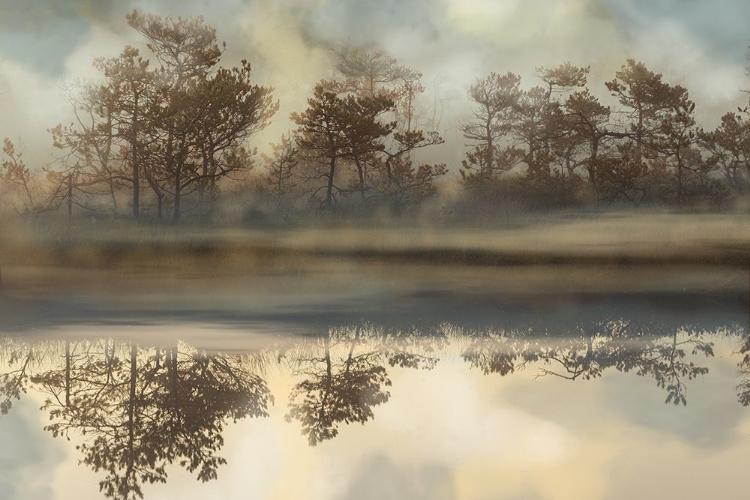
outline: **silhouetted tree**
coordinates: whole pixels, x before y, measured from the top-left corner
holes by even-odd
[[[107,340],[72,353],[68,345],[63,369],[50,369],[31,378],[48,396],[43,409],[49,411],[51,422],[46,428],[56,436],[82,435],[86,440],[78,446],[83,456],[81,462],[96,471],[106,472],[99,489],[108,497],[126,499],[143,497],[142,484],[167,481],[166,466],[176,461],[204,482],[216,478],[218,467],[226,462],[217,453],[223,445],[222,431],[226,420],[266,416],[267,405],[272,399],[264,381],[245,367],[239,356],[210,355],[187,348],[170,347],[162,360],[162,348],[154,351],[141,349],[132,342],[118,346],[114,341]]]
[[[375,329],[358,326],[353,328],[330,332],[322,338],[322,355],[318,344],[305,350],[304,354],[294,359],[295,375],[303,377],[302,381],[295,385],[289,397],[289,411],[286,417],[287,421],[298,420],[302,426],[302,431],[312,446],[338,436],[338,425],[357,422],[363,424],[374,417],[372,408],[388,401],[391,394],[382,388],[392,386],[384,363],[407,368],[433,368],[438,359],[409,351],[409,339],[416,331],[410,331],[389,339],[389,333],[386,329],[382,333]]]
[[[665,119],[675,107],[680,105],[680,98],[685,93],[682,87],[672,87],[662,81],[662,75],[653,73],[644,64],[629,58],[626,63],[615,75],[614,79],[605,84],[614,97],[618,99],[630,121],[627,131],[631,134],[636,146],[635,162],[641,162],[653,156],[650,140],[653,135],[661,130]]]
[[[366,172],[361,161],[364,156],[383,149],[382,139],[390,133],[396,124],[379,122],[378,117],[393,107],[392,101],[386,97],[359,97],[352,95],[340,96],[338,86],[333,82],[322,81],[315,86],[312,98],[308,99],[308,109],[301,113],[292,113],[292,119],[298,126],[295,136],[295,141],[300,151],[301,156],[312,164],[313,172],[307,176],[312,183],[311,190],[311,199],[315,198],[321,190],[326,192],[320,204],[329,210],[334,209],[337,203],[336,193],[347,192],[337,185],[337,166],[348,160],[355,161],[357,176],[357,188],[364,198]],[[325,184],[318,186],[314,185],[315,180],[324,180]]]
[[[110,59],[97,59],[96,65],[106,78],[107,84],[101,88],[102,112],[114,121],[118,136],[127,147],[132,187],[132,216],[137,219],[140,213],[141,173],[143,169],[142,155],[148,135],[145,130],[152,126],[151,120],[160,95],[157,85],[157,75],[149,69],[149,62],[141,57],[138,50],[128,45],[118,57]]]
[[[741,194],[746,193],[750,182],[750,123],[746,118],[748,111],[744,109],[737,112],[724,115],[719,126],[713,131],[709,133],[704,132],[701,136],[702,143],[710,155],[708,162],[720,170],[725,180],[732,189]]]
[[[519,87],[521,78],[511,73],[500,75],[493,72],[483,79],[478,80],[469,88],[468,95],[473,104],[473,120],[462,124],[458,127],[465,138],[471,142],[471,149],[462,163],[461,176],[469,182],[475,178],[489,180],[498,172],[508,171],[515,166],[515,162],[508,158],[507,153],[515,150],[510,147],[502,148],[500,142],[512,131],[512,115],[517,110],[521,92]]]
[[[371,97],[380,96],[389,98],[394,104],[393,108],[396,118],[396,128],[401,132],[409,132],[416,123],[415,114],[415,102],[418,95],[425,91],[421,81],[422,74],[412,68],[399,64],[397,60],[381,51],[370,51],[360,48],[349,46],[345,46],[336,50],[335,67],[337,71],[344,79],[341,90],[350,91],[361,97]]]
[[[107,197],[113,216],[118,214],[120,191],[129,186],[132,190],[132,169],[128,172],[127,157],[127,150],[121,147],[115,118],[114,101],[104,98],[105,87],[91,84],[67,86],[65,90],[76,120],[68,125],[59,124],[48,131],[52,134],[53,146],[60,151],[57,166],[49,172],[61,179],[75,180],[71,187],[75,190],[76,200],[70,192],[69,202],[74,203],[88,210],[101,210],[98,198]],[[93,204],[88,200],[94,196]]]
[[[266,182],[269,186],[272,192],[279,200],[295,187],[294,178],[296,168],[298,164],[297,155],[298,151],[290,134],[282,135],[280,143],[271,145],[272,151],[271,155],[262,154],[262,158],[267,171],[265,177]]]
[[[272,88],[250,84],[251,67],[244,59],[240,67],[215,69],[223,50],[217,42],[215,30],[205,24],[202,17],[165,19],[149,14],[143,15],[135,11],[127,16],[128,23],[149,41],[148,46],[160,64],[160,81],[163,97],[156,123],[161,145],[153,151],[162,161],[153,162],[151,166],[163,170],[165,176],[156,171],[147,177],[161,207],[164,190],[171,190],[173,201],[173,220],[179,220],[182,209],[182,197],[197,190],[203,197],[207,190],[214,190],[217,179],[246,168],[248,163],[236,160],[248,157],[241,151],[247,138],[253,133],[267,126],[268,121],[278,108],[278,103],[272,100]]]

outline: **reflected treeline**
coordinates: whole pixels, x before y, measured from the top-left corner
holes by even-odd
[[[465,335],[469,343],[462,355],[467,362],[487,374],[507,375],[532,364],[539,365],[539,376],[554,376],[570,380],[588,380],[599,377],[609,369],[653,378],[657,386],[667,392],[666,403],[687,405],[685,381],[708,373],[708,368],[694,363],[692,356],[713,356],[713,343],[706,339],[710,332],[688,325],[676,328],[670,325],[651,324],[648,328],[634,322],[621,319],[606,319],[579,325],[576,330],[554,338],[534,331],[493,331],[467,332]]]
[[[50,421],[45,430],[78,443],[81,463],[104,475],[99,487],[107,497],[127,499],[142,497],[142,484],[167,481],[167,467],[175,462],[204,482],[216,478],[218,468],[227,461],[219,455],[224,442],[223,434],[226,423],[242,419],[267,417],[274,400],[266,379],[272,365],[289,380],[288,393],[278,399],[286,402],[285,419],[298,425],[311,446],[336,437],[342,425],[367,422],[375,417],[375,408],[389,401],[394,370],[431,370],[443,359],[456,356],[489,376],[505,376],[525,370],[537,377],[554,376],[573,381],[595,379],[608,370],[648,377],[667,393],[666,403],[687,404],[687,381],[708,374],[705,358],[712,356],[716,335],[742,335],[743,328],[730,326],[717,329],[601,318],[552,332],[536,326],[473,330],[447,325],[427,330],[379,327],[368,324],[329,329],[325,334],[273,342],[261,350],[243,353],[204,352],[182,342],[167,346],[149,346],[122,339],[68,340],[29,342],[7,339],[0,342],[0,407],[5,414],[26,391],[41,392]],[[750,341],[745,340],[741,349],[745,357],[740,366],[750,375]],[[740,403],[750,403],[750,381],[740,385]]]

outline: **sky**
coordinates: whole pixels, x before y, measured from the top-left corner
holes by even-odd
[[[749,30],[745,22],[750,16],[750,2],[743,0],[380,0],[53,0],[0,0],[0,134],[22,143],[30,166],[48,162],[52,149],[47,128],[71,121],[71,110],[60,88],[71,81],[98,77],[92,65],[93,58],[116,56],[127,43],[144,49],[142,40],[126,23],[123,16],[134,9],[166,16],[202,15],[217,31],[218,39],[227,43],[223,65],[236,65],[243,57],[252,63],[256,83],[273,86],[282,105],[271,126],[253,139],[259,149],[293,127],[288,114],[302,109],[315,81],[332,76],[331,47],[344,43],[388,52],[400,61],[421,71],[426,91],[419,104],[423,123],[432,122],[447,142],[438,152],[454,170],[463,154],[463,142],[455,126],[469,112],[466,91],[471,82],[491,71],[520,73],[527,88],[535,85],[534,68],[568,62],[591,67],[590,85],[594,94],[606,101],[609,97],[604,85],[628,57],[642,61],[671,83],[686,85],[696,103],[700,124],[712,128],[723,114],[748,101],[741,89],[750,87],[750,80],[745,71]]]

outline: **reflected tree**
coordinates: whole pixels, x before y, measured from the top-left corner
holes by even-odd
[[[750,334],[747,334],[743,340],[740,347],[739,352],[742,358],[738,365],[741,381],[737,387],[738,401],[744,406],[750,406]]]
[[[51,423],[45,428],[57,437],[82,436],[83,442],[77,446],[83,456],[81,463],[106,474],[99,488],[108,497],[122,499],[143,498],[142,483],[167,482],[167,465],[176,462],[203,481],[216,479],[218,467],[227,461],[218,454],[224,443],[222,434],[226,420],[267,416],[267,408],[272,398],[264,380],[247,368],[243,357],[204,353],[182,345],[164,349],[144,349],[131,342],[118,343],[113,339],[68,350],[63,368],[47,370],[30,378],[47,396],[43,409],[49,412]]]
[[[385,365],[415,368],[432,369],[439,360],[428,353],[414,353],[409,348],[416,345],[413,339],[419,331],[414,329],[395,333],[367,326],[358,326],[352,329],[337,329],[329,331],[322,339],[322,356],[315,355],[321,346],[314,346],[291,361],[294,374],[304,379],[293,387],[289,400],[289,410],[286,421],[298,420],[302,426],[302,431],[311,446],[338,436],[338,425],[357,422],[363,424],[375,417],[372,408],[388,401],[391,393],[386,389],[392,384]]]
[[[38,362],[39,354],[32,344],[5,339],[0,345],[0,361],[8,367],[7,371],[0,373],[0,416],[8,413],[12,407],[14,401],[20,400],[21,396],[27,392],[33,366]]]

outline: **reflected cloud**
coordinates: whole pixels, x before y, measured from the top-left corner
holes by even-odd
[[[458,498],[451,470],[443,466],[426,464],[416,469],[397,465],[386,457],[380,454],[363,457],[356,471],[351,485],[346,493],[336,500],[378,500],[387,498],[393,500],[450,500]]]
[[[33,405],[23,402],[13,414],[2,417],[2,425],[0,425],[0,479],[0,489],[4,498],[11,500],[30,500],[54,498],[48,481],[53,471],[63,457],[61,451],[56,447],[50,447],[36,424]]]

